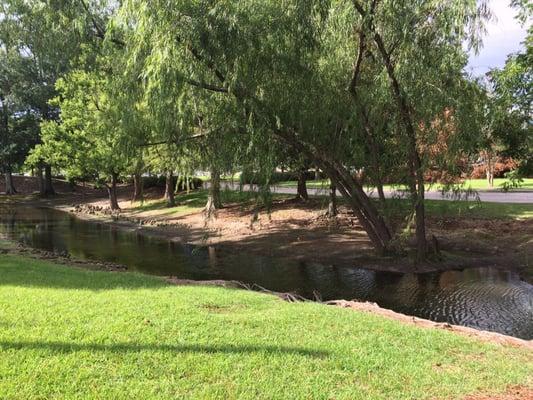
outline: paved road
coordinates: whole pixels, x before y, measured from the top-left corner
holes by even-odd
[[[533,191],[516,191],[504,193],[505,192],[491,191],[478,191],[479,201],[485,202],[533,204]],[[428,191],[426,194],[426,199],[435,200],[451,200],[454,199],[448,196],[443,196],[440,191]],[[271,190],[276,193],[289,194],[296,194],[296,188],[292,187],[286,187],[272,186]],[[318,189],[314,188],[308,188],[309,195],[327,195],[327,188],[322,188]],[[238,183],[223,182],[221,187],[235,190],[239,188]],[[401,192],[397,191],[384,191],[387,198],[402,196],[405,195]],[[377,191],[373,191],[368,193],[372,197],[377,197]],[[250,185],[244,185],[243,190],[247,191],[251,190]],[[472,197],[468,200],[477,200]]]

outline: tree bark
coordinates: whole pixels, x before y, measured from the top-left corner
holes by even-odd
[[[329,187],[329,199],[327,215],[330,218],[337,216],[338,213],[337,209],[336,188],[335,184],[331,183]]]
[[[167,207],[175,207],[174,188],[173,172],[171,171],[167,171],[166,174],[165,187],[165,191],[164,198],[166,202]]]
[[[137,172],[133,174],[133,178],[134,188],[133,193],[132,202],[143,201],[143,181],[141,172]]]
[[[494,166],[492,154],[488,151],[486,153],[486,175],[489,187],[492,188],[494,187]]]
[[[16,189],[15,188],[13,180],[12,171],[10,167],[7,167],[6,171],[5,172],[5,189],[6,195],[12,195],[17,193]]]
[[[208,194],[208,198],[207,203],[205,207],[205,215],[207,219],[217,215],[215,211],[222,208],[222,203],[220,193],[220,171],[215,167],[211,167],[210,174],[210,184]]]
[[[111,177],[111,183],[110,185],[106,185],[108,192],[110,207],[111,210],[120,210],[119,204],[118,203],[116,187],[117,185],[118,174],[112,172]]]
[[[9,138],[9,121],[7,100],[4,96],[0,96],[0,104],[2,107],[2,128],[0,132],[3,131],[3,135],[0,136],[0,146],[7,146]],[[5,176],[5,189],[6,195],[11,195],[17,193],[13,182],[12,171],[8,155],[3,161],[2,164]]]
[[[49,164],[45,164],[44,167],[44,185],[43,192],[42,194],[46,197],[55,195],[56,193],[53,187],[52,180],[52,174],[51,167]]]
[[[426,259],[427,255],[427,243],[425,221],[425,185],[423,175],[423,169],[421,159],[417,149],[417,144],[416,133],[407,101],[400,88],[399,82],[396,78],[393,64],[387,51],[380,35],[374,30],[374,39],[381,54],[390,81],[392,94],[397,104],[402,122],[406,131],[409,157],[408,161],[410,173],[410,184],[409,184],[411,199],[415,213],[416,221],[417,261],[422,261]]]
[[[309,197],[306,185],[306,170],[304,169],[300,169],[298,173],[297,194],[296,198],[299,200],[303,201],[307,201]]]
[[[36,169],[36,174],[38,182],[39,192],[40,196],[44,196],[45,194],[45,185],[44,181],[43,170],[42,165],[38,165]]]

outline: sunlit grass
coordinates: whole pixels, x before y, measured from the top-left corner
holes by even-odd
[[[504,218],[521,219],[533,218],[533,204],[505,203],[475,202],[426,200],[426,206],[428,214],[432,216],[442,216],[465,217],[483,218],[488,219],[495,218],[500,219]]]
[[[133,212],[142,212],[158,210],[158,215],[172,216],[181,215],[185,215],[201,211],[206,206],[208,195],[208,190],[196,190],[188,193],[185,192],[177,194],[175,197],[176,206],[172,207],[167,207],[166,201],[161,199],[144,201],[143,203],[137,203],[133,208]],[[243,205],[255,203],[259,195],[255,192],[232,190],[221,190],[221,199],[223,204],[230,204],[239,203]],[[272,199],[281,199],[291,197],[291,195],[277,194],[272,194]]]
[[[530,350],[481,343],[446,331],[417,328],[377,316],[313,303],[287,303],[275,297],[246,291],[210,287],[172,286],[158,278],[129,273],[96,272],[58,266],[48,262],[0,254],[0,397],[8,399],[123,399],[182,398],[257,399],[321,398],[352,399],[416,399],[459,398],[477,391],[498,392],[509,386],[530,384],[533,373]]]

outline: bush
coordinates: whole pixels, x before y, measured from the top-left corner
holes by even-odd
[[[518,168],[518,164],[514,160],[510,158],[497,158],[494,165],[494,178],[504,178],[506,173],[510,172]],[[470,178],[475,179],[482,179],[486,178],[486,164],[480,164],[479,165],[475,165],[470,175]]]

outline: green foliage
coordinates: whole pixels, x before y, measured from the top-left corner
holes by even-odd
[[[65,170],[69,177],[91,176],[98,180],[106,181],[111,174],[119,174],[123,171],[127,161],[127,155],[124,151],[125,143],[129,138],[121,129],[119,111],[112,100],[112,94],[109,82],[105,77],[94,72],[74,71],[57,82],[57,89],[61,95],[51,103],[61,108],[61,122],[49,121],[42,123],[42,145],[38,147],[30,159],[48,156],[47,161]]]

